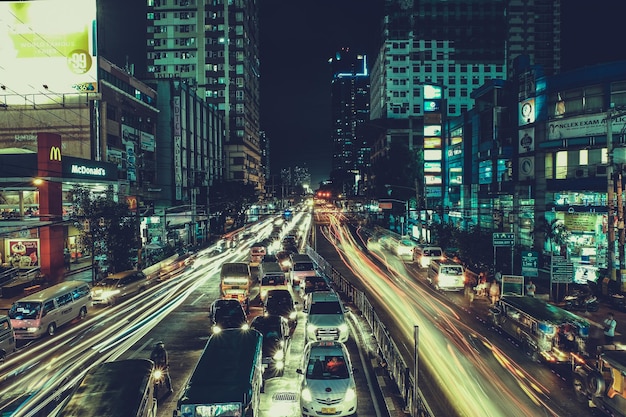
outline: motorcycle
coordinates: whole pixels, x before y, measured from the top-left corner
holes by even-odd
[[[564,296],[565,309],[579,311],[595,312],[599,310],[600,304],[596,296],[590,291],[586,290],[577,289]]]
[[[154,369],[153,374],[153,381],[154,385],[153,390],[153,396],[154,398],[158,398],[160,388],[164,385],[165,381],[165,372],[162,368],[158,367]]]

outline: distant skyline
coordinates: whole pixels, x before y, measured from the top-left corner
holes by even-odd
[[[308,168],[312,178],[311,188],[316,189],[319,182],[329,177],[332,159],[330,107],[330,91],[331,73],[328,61],[340,47],[349,47],[353,50],[367,54],[370,71],[376,57],[383,0],[320,0],[316,2],[273,0],[260,0],[261,108],[261,127],[271,142],[271,174],[279,177],[281,169],[297,166]],[[599,63],[626,59],[626,50],[621,43],[622,20],[626,13],[626,2],[610,0],[595,0],[592,5],[585,0],[563,0],[562,5],[562,70],[567,71],[575,68]],[[115,22],[116,31],[104,34],[100,40],[100,53],[120,67],[124,67],[127,57],[130,64],[135,64],[135,74],[140,77],[145,70],[145,2],[139,2],[136,8],[129,9],[125,0],[102,0],[99,7],[101,23]]]

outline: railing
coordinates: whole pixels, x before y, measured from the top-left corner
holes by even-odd
[[[330,278],[340,293],[359,310],[369,325],[378,347],[380,358],[385,364],[390,377],[401,394],[408,410],[417,410],[417,414],[411,417],[434,417],[419,388],[415,386],[415,379],[385,325],[374,310],[365,293],[354,287],[345,277],[309,246],[305,250],[318,266],[318,269]],[[414,400],[418,403],[413,404]]]

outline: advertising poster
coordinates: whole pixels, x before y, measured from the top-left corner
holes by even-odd
[[[29,269],[40,266],[39,259],[39,239],[21,239],[18,238],[14,239],[5,239],[6,244],[5,251],[7,257],[6,262],[11,264],[14,267],[22,269]]]
[[[96,0],[56,0],[54,1],[12,1],[0,2],[0,79],[7,90],[8,96],[14,95],[19,99],[21,95],[46,91],[46,94],[88,93],[97,91],[97,64],[95,35],[96,31]]]

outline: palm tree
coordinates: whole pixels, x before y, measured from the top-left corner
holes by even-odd
[[[566,252],[566,248],[568,240],[571,235],[571,233],[562,220],[556,219],[549,220],[545,217],[537,222],[534,232],[543,233],[544,241],[547,242],[550,249],[550,253],[553,254],[553,246],[559,247],[560,254],[564,255]]]

